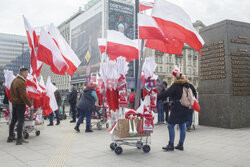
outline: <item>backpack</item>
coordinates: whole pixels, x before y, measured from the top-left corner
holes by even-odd
[[[181,105],[185,107],[191,108],[191,107],[194,103],[194,99],[195,99],[192,91],[190,87],[187,87],[183,86],[183,91],[182,96],[180,100]]]
[[[132,103],[134,102],[135,96],[133,93],[131,94],[130,94],[129,98],[129,102]]]

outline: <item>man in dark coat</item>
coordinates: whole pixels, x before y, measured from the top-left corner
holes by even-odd
[[[58,108],[58,110],[54,111],[56,116],[57,121],[56,125],[59,125],[60,124],[59,111],[62,101],[60,92],[58,91],[60,90],[56,90],[54,94],[57,102]],[[53,126],[53,122],[54,116],[53,111],[49,116],[50,124],[49,122],[48,126]],[[54,83],[52,84],[56,86],[56,84]]]
[[[165,118],[166,118],[166,122],[168,122],[169,112],[169,103],[170,99],[168,96],[167,98],[163,100],[163,108],[166,115]],[[163,88],[164,90],[162,91],[167,91],[168,87],[168,85],[166,81],[163,81]]]
[[[158,96],[159,99],[163,99],[169,97],[171,98],[171,106],[170,108],[171,112],[169,118],[168,131],[169,129],[169,143],[166,147],[162,147],[167,151],[173,151],[174,149],[184,150],[183,145],[185,139],[186,133],[186,123],[189,119],[189,114],[190,110],[186,107],[181,105],[180,100],[182,96],[184,86],[188,88],[190,87],[190,84],[188,80],[183,76],[181,72],[177,72],[174,77],[174,82],[171,86],[171,87]],[[180,137],[179,144],[175,147],[174,146],[175,131],[174,128],[176,124],[178,124],[180,129]]]
[[[28,69],[26,68],[21,68],[19,71],[19,73],[15,79],[12,82],[10,90],[10,96],[12,103],[12,110],[13,108],[12,115],[12,119],[9,128],[9,136],[7,142],[13,142],[14,139],[15,141],[15,137],[13,135],[16,122],[18,122],[17,127],[17,138],[16,145],[20,145],[23,143],[29,143],[23,139],[22,136],[23,127],[24,121],[24,115],[26,107],[27,104],[30,108],[32,112],[33,108],[33,107],[30,101],[27,97],[26,92],[26,79],[28,75]]]
[[[69,96],[70,110],[72,114],[72,120],[69,122],[73,123],[76,122],[76,110],[77,96],[77,91],[75,87],[75,84],[72,85],[71,94],[70,92]]]
[[[90,82],[87,87],[84,91],[84,92],[81,96],[78,106],[79,107],[77,107],[80,112],[80,115],[76,125],[74,129],[78,132],[80,132],[79,126],[83,121],[84,117],[86,117],[86,128],[85,132],[93,132],[90,127],[91,125],[91,115],[93,111],[95,108],[95,102],[98,100],[97,95],[95,89],[96,85],[94,83]]]

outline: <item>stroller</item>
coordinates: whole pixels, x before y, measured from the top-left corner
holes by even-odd
[[[96,106],[95,109],[96,110],[92,112],[92,114],[91,119],[94,120],[96,120],[91,123],[91,127],[97,126],[96,127],[99,129],[97,130],[101,130],[103,125],[105,124],[106,128],[109,128],[109,123],[107,123],[107,108],[104,106]]]

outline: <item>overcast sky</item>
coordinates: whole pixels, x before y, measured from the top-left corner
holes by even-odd
[[[8,33],[21,35],[25,35],[24,27],[23,22],[22,15],[25,15],[27,19],[28,19],[32,26],[39,26],[53,22],[56,25],[58,25],[75,13],[76,13],[81,5],[82,9],[85,3],[86,4],[88,0],[0,0],[0,33]],[[230,19],[239,21],[250,22],[250,0],[168,0],[168,1],[180,6],[191,16],[193,22],[196,20],[201,20],[205,25],[209,25],[225,19]],[[150,1],[152,0],[145,0]]]

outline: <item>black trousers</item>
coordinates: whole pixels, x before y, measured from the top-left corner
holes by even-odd
[[[70,105],[70,109],[72,113],[72,117],[73,121],[76,121],[76,104],[72,103],[74,104],[71,103]]]
[[[166,112],[166,119],[165,117],[166,121],[167,122],[168,122],[169,116],[169,110],[170,106],[169,108],[169,103],[164,103],[164,112]]]
[[[22,138],[22,134],[24,121],[24,116],[26,105],[24,104],[12,104],[12,118],[9,128],[9,136],[13,136],[15,126],[17,121],[18,121],[17,128],[17,139],[21,139]]]

